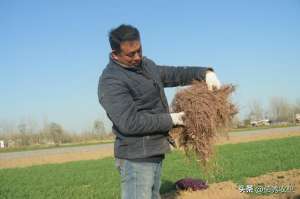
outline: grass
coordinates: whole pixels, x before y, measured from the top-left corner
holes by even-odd
[[[295,168],[300,168],[300,152],[298,149],[300,145],[300,137],[290,137],[292,138],[287,138],[275,140],[261,141],[237,144],[230,144],[218,146],[217,149],[216,162],[219,168],[211,176],[213,182],[219,182],[231,180],[237,183],[244,183],[245,178],[258,176],[269,172],[278,171],[283,171]],[[163,173],[163,181],[168,182],[174,182],[177,180],[188,176],[198,178],[207,179],[203,173],[204,173],[197,165],[196,161],[189,161],[184,158],[182,153],[178,152],[169,155],[167,160],[164,165],[166,168]],[[171,184],[173,183],[167,183],[162,188],[163,193],[172,189]],[[181,165],[176,167],[171,165]]]
[[[53,164],[13,169],[0,169],[0,199],[16,199],[65,198],[72,198],[76,199],[85,198],[102,198],[106,199],[115,198],[119,198],[120,193],[119,174],[115,168],[113,158],[107,158],[99,160],[82,161],[60,164]],[[218,155],[216,156],[217,164],[223,169],[216,172],[213,181],[217,182],[231,180],[235,182],[242,182],[247,177],[259,176],[268,172],[289,170],[296,168],[300,168],[300,153],[299,149],[300,143],[300,137],[292,137],[278,140],[261,141],[238,144],[228,144],[217,147]],[[182,152],[175,151],[167,155],[163,165],[162,183],[161,192],[164,193],[174,190],[174,182],[181,178],[188,177],[204,178],[203,173],[194,160],[189,160],[185,158]]]

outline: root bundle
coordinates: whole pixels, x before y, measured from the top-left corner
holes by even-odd
[[[225,85],[217,90],[209,91],[205,83],[197,81],[193,81],[192,85],[188,88],[182,89],[176,94],[171,106],[172,112],[178,112],[185,111],[185,126],[173,128],[170,133],[171,135],[176,141],[177,146],[184,149],[187,154],[190,152],[195,152],[197,160],[204,165],[206,164],[213,153],[213,146],[215,141],[218,136],[226,136],[231,125],[233,117],[237,112],[236,106],[231,102],[230,97],[234,90],[234,86],[230,85]]]

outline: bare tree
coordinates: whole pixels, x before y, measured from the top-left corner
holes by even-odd
[[[55,145],[60,145],[62,143],[63,135],[63,129],[61,125],[54,122],[52,122],[51,124],[50,122],[48,129],[49,129],[49,133]]]
[[[253,101],[249,103],[249,119],[252,120],[259,120],[264,119],[264,112],[263,108],[261,104],[258,100],[253,100]]]
[[[294,106],[294,110],[295,114],[300,114],[300,99],[299,97],[296,101],[296,102]]]
[[[232,124],[232,128],[237,128],[241,126],[242,125],[240,119],[238,115],[236,115],[233,117]]]
[[[18,144],[22,146],[26,146],[30,145],[30,135],[28,133],[28,128],[26,123],[22,123],[18,125],[19,134],[20,135],[16,137],[19,137],[19,141],[18,139],[19,143]]]
[[[293,113],[291,104],[285,99],[281,97],[272,97],[270,100],[270,112],[273,120],[281,122],[289,122],[293,121]]]
[[[0,120],[0,134],[7,135],[7,134],[11,134],[15,132],[16,132],[16,126],[14,122],[5,120]]]
[[[106,134],[104,126],[104,123],[100,120],[95,120],[94,123],[93,127],[93,131],[96,136],[101,138],[102,136]]]

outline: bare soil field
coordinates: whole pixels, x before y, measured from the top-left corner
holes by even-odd
[[[217,142],[218,145],[229,144],[243,143],[247,142],[263,140],[277,139],[295,136],[300,136],[300,130],[298,131],[293,131],[283,132],[279,130],[280,131],[273,131],[275,130],[270,131],[266,130],[261,130],[261,133],[257,133],[256,131],[247,133],[237,133],[239,134],[234,133],[229,135],[228,139],[226,138],[220,138]]]
[[[19,152],[6,153],[0,154],[0,169],[3,168],[28,167],[27,166],[46,164],[55,163],[62,163],[74,161],[85,160],[90,160],[99,159],[112,156],[113,152],[112,144],[108,144],[107,146],[91,150],[83,150],[73,151],[69,150],[61,152],[51,153],[53,149],[45,150],[32,151],[32,154],[19,156]],[[10,158],[9,155],[15,156]],[[8,155],[5,158],[4,155]],[[27,152],[21,152],[24,153],[29,153]]]
[[[275,185],[283,187],[287,189],[285,193],[276,193],[265,195],[259,193],[259,189],[255,189],[258,194],[251,194],[240,192],[238,185],[230,181],[226,182],[216,183],[210,185],[206,190],[196,191],[184,191],[171,193],[164,196],[163,199],[209,199],[213,198],[232,199],[300,199],[300,169],[295,169],[290,171],[280,172],[275,172],[257,177],[251,178],[246,179],[247,185],[254,185],[254,187],[264,188],[268,186],[275,186]]]

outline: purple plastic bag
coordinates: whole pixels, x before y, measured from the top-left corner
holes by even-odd
[[[208,186],[205,181],[204,181],[200,179],[185,178],[183,179],[178,180],[175,184],[176,185],[176,189],[183,190],[191,190],[195,191],[198,190],[207,189],[208,187]]]

